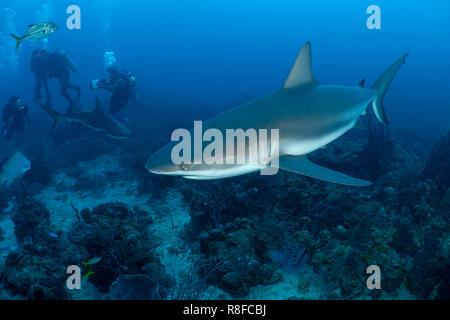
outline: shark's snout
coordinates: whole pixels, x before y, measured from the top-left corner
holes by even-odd
[[[152,155],[147,161],[145,166],[146,170],[154,174],[162,174],[162,168],[157,165],[156,164],[154,161],[154,156]]]
[[[174,170],[175,172],[175,167],[170,160],[170,158],[165,154],[163,150],[158,150],[158,151],[151,155],[149,159],[147,161],[145,166],[148,171],[154,174],[163,175],[168,175],[173,174]]]

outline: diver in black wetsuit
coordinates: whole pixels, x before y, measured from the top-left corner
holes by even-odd
[[[4,125],[2,128],[2,134],[7,138],[5,139],[11,140],[14,133],[16,130],[24,131],[26,122],[30,120],[28,114],[28,106],[23,104],[19,97],[13,97],[9,99],[9,103],[4,106],[3,113],[3,119]]]
[[[72,84],[70,84],[70,71],[75,72],[78,70],[78,66],[62,51],[58,50],[53,53],[50,53],[45,50],[36,49],[33,53],[30,69],[35,75],[36,79],[35,96],[35,100],[38,101],[42,100],[41,89],[43,85],[46,93],[47,105],[51,105],[51,96],[48,87],[48,79],[55,78],[59,80],[60,86],[60,91],[63,97],[68,101],[70,106],[69,113],[80,100],[81,91],[80,87]],[[74,90],[77,94],[75,99],[72,98],[67,91],[69,89]]]
[[[109,67],[107,71],[110,77],[109,81],[103,79],[98,82],[98,87],[106,90],[112,93],[110,104],[109,114],[114,115],[118,113],[128,102],[131,98],[133,101],[137,101],[137,94],[135,89],[136,85],[135,78],[131,73],[125,72],[121,73],[120,71],[113,67]]]

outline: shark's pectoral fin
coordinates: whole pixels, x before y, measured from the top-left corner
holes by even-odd
[[[295,157],[289,156],[280,158],[279,168],[281,169],[296,173],[321,180],[334,183],[352,186],[358,186],[362,187],[371,185],[370,181],[363,180],[351,177],[339,172],[318,165],[310,161],[306,156]]]
[[[305,85],[317,84],[317,81],[313,78],[311,59],[311,45],[308,41],[302,48],[299,53],[293,66],[288,77],[285,82],[283,88],[288,89],[296,88]]]

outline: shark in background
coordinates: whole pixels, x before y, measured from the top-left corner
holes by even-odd
[[[41,109],[53,118],[54,122],[53,125],[53,129],[55,129],[59,121],[63,120],[71,123],[75,123],[89,128],[101,134],[100,136],[104,135],[112,139],[125,140],[131,135],[131,131],[120,122],[112,116],[106,113],[99,99],[97,98],[94,110],[91,112],[72,112],[64,114],[61,114],[44,104],[40,104]]]
[[[301,49],[285,83],[281,89],[271,94],[236,107],[209,120],[203,124],[204,129],[215,128],[224,133],[226,129],[279,129],[279,168],[288,171],[333,183],[354,186],[369,186],[372,182],[351,177],[342,173],[315,164],[308,159],[308,154],[327,145],[341,136],[356,125],[361,115],[365,114],[367,106],[371,105],[378,120],[385,124],[389,124],[383,105],[383,99],[391,83],[408,55],[404,54],[387,69],[375,82],[371,88],[364,88],[364,81],[356,86],[327,85],[318,83],[313,76],[311,61],[311,45],[308,41]],[[181,176],[188,179],[205,180],[218,179],[237,176],[261,170],[268,165],[260,161],[261,165],[248,164],[191,164],[175,165],[171,160],[171,152],[176,143],[172,141],[151,156],[146,164],[146,169],[152,173],[162,175]],[[256,149],[248,147],[245,151],[247,160],[251,151]],[[224,151],[224,158],[228,157]]]

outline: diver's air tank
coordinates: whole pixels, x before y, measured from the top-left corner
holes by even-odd
[[[65,57],[67,64],[69,68],[72,72],[77,72],[79,70],[79,66],[75,63],[73,59],[66,55],[65,56]]]
[[[75,63],[73,59],[68,56],[65,52],[61,51],[60,50],[60,54],[63,56],[66,63],[70,71],[75,72],[77,72],[79,70],[79,66]]]

